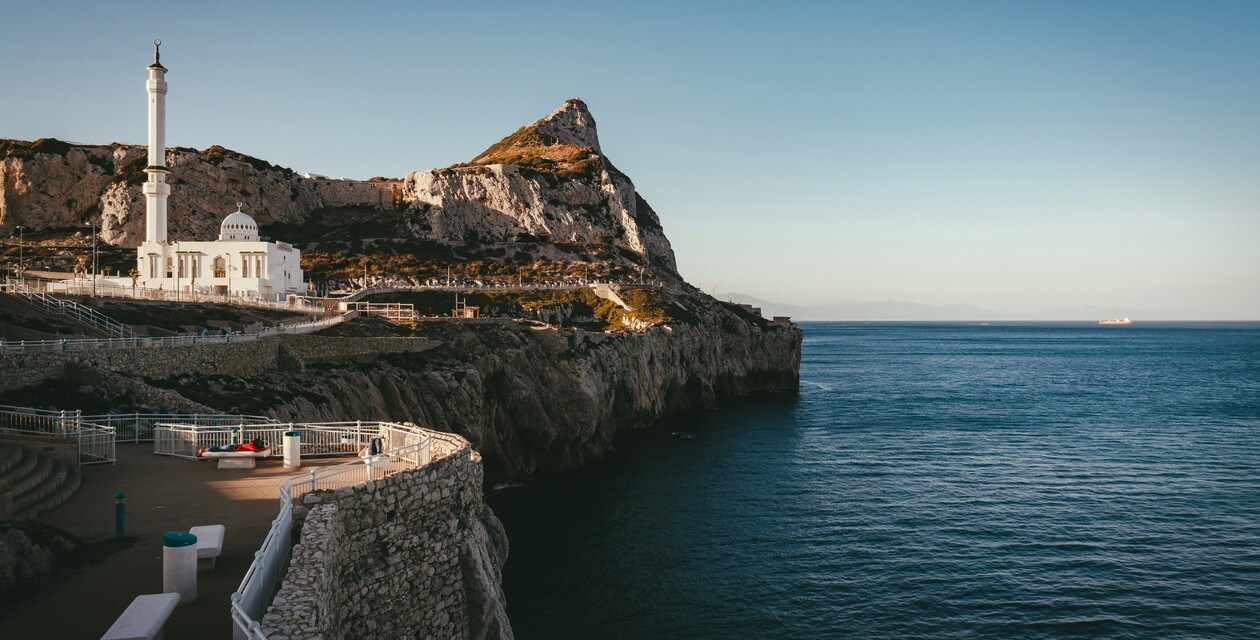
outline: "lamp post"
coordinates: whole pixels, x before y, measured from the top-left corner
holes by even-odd
[[[92,289],[92,296],[95,297],[97,292],[96,287],[97,252],[96,233],[96,229],[94,221],[90,225],[92,236],[92,256],[91,267]]]
[[[24,274],[24,226],[16,226],[19,231],[19,269],[18,273],[19,283],[22,282]]]

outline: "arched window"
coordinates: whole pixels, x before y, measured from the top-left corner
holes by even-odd
[[[213,265],[214,277],[219,278],[226,277],[226,262],[223,256],[216,256],[213,261]]]

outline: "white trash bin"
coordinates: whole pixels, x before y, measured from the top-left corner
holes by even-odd
[[[289,431],[284,433],[283,440],[283,467],[293,469],[300,468],[301,464],[300,436],[300,432],[296,431]]]
[[[197,536],[187,532],[167,532],[163,538],[163,593],[179,593],[181,606],[195,602],[197,598]]]

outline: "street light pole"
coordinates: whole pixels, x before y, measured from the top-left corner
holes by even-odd
[[[176,265],[175,274],[175,293],[176,301],[179,301],[180,297],[180,275],[183,268],[182,256],[180,254],[178,241],[174,243],[176,251],[175,254]]]
[[[19,283],[23,282],[24,272],[24,226],[16,226],[19,231],[19,269],[18,273]]]
[[[91,223],[92,237],[92,261],[91,266],[92,288],[92,294],[94,298],[97,293],[96,286],[97,254],[96,229],[94,221]]]

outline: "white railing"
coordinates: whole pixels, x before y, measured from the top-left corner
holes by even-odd
[[[206,290],[189,291],[157,289],[121,284],[109,278],[98,278],[94,288],[91,277],[63,280],[25,280],[26,285],[47,291],[69,295],[93,297],[106,297],[141,300],[222,304],[315,314],[323,313],[323,309],[305,304],[306,297],[290,294],[281,299],[282,294],[272,294],[273,299],[217,293]]]
[[[204,448],[248,442],[259,439],[266,443],[272,457],[282,457],[284,453],[283,434],[290,431],[298,431],[302,457],[341,456],[358,454],[374,435],[382,438],[387,449],[393,443],[401,443],[388,423],[369,422],[279,423],[272,421],[251,424],[230,422],[233,416],[221,416],[228,422],[215,425],[202,425],[183,423],[158,423],[153,430],[154,454],[196,459],[197,452]]]
[[[146,348],[165,348],[212,344],[223,344],[252,341],[274,335],[311,333],[340,323],[347,319],[347,315],[339,314],[316,320],[270,327],[256,333],[231,333],[224,335],[200,335],[194,334],[160,337],[140,337],[104,339],[74,338],[32,341],[10,341],[0,340],[0,353],[56,352]]]
[[[417,317],[413,304],[407,303],[383,303],[361,302],[344,302],[339,304],[340,309],[344,311],[354,311],[382,317],[392,321],[414,321]]]
[[[660,284],[655,282],[611,281],[581,280],[583,281],[565,281],[538,283],[529,285],[504,283],[467,282],[446,284],[388,284],[362,288],[344,296],[323,298],[311,296],[290,296],[300,298],[308,304],[313,304],[319,300],[332,300],[340,302],[354,302],[371,295],[390,293],[423,292],[508,291],[560,290],[585,288],[600,285],[617,285],[644,288],[661,288]]]
[[[160,414],[150,414],[132,413],[130,414],[106,414],[82,416],[82,420],[91,424],[111,427],[116,431],[118,441],[135,443],[153,441],[155,436],[155,426],[164,423],[173,423],[212,427],[275,423],[273,419],[265,416],[212,414],[176,414],[172,413]]]
[[[111,427],[86,423],[81,424],[78,438],[79,450],[79,459],[81,464],[112,463],[116,462],[116,431]]]
[[[115,449],[116,431],[112,426],[93,423],[84,420],[80,411],[56,411],[0,405],[0,432],[25,437],[52,438],[74,443],[78,450],[78,460],[80,464],[112,463],[116,461]]]
[[[390,442],[404,443],[377,456],[299,474],[284,483],[279,489],[280,507],[279,512],[237,591],[230,596],[234,640],[268,640],[260,624],[290,557],[293,520],[293,501],[305,493],[354,486],[394,473],[428,464],[431,458],[431,436],[415,425],[391,423],[362,423],[372,425],[385,440],[387,447]]]
[[[23,299],[33,305],[50,314],[63,315],[91,328],[101,331],[114,338],[126,338],[134,336],[134,331],[129,327],[91,308],[72,301],[62,300],[42,291],[32,288],[12,279],[7,279],[0,289]]]

